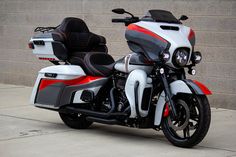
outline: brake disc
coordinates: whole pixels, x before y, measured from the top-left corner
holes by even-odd
[[[176,103],[176,107],[177,105],[179,110],[177,110],[178,118],[177,120],[172,120],[170,116],[168,118],[168,124],[172,129],[176,131],[185,129],[188,125],[189,124],[190,112],[188,105],[182,100],[178,100]],[[184,113],[183,115],[183,111],[184,109]]]

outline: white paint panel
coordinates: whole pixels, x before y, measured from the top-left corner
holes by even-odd
[[[54,58],[54,59],[59,61],[59,60],[54,54],[54,52],[52,46],[52,42],[55,41],[51,38],[31,38],[30,42],[41,40],[43,40],[45,44],[46,45],[36,45],[34,44],[33,54],[35,54],[38,58],[42,57],[43,58]]]
[[[159,97],[156,106],[155,116],[154,125],[158,126],[159,125],[160,125],[162,118],[163,111],[165,104],[166,100],[165,102],[165,94],[163,90]],[[170,84],[170,88],[173,95],[176,95],[178,93],[185,93],[192,94],[191,89],[190,91],[189,87],[185,84],[186,83],[180,80],[176,80],[178,81],[175,81]]]
[[[54,73],[58,74],[58,78],[59,77],[62,79],[71,79],[71,77],[78,76],[76,77],[80,76],[84,76],[86,75],[82,68],[80,66],[76,65],[58,65],[54,66],[51,66],[44,68],[39,71],[39,73],[43,74],[48,73]]]
[[[136,69],[131,72],[128,77],[125,86],[125,93],[129,102],[131,110],[130,118],[135,118],[137,116],[135,102],[135,92],[134,90],[136,81],[137,82],[139,82],[138,91],[138,104],[140,116],[145,117],[148,113],[149,112],[141,109],[141,105],[143,94],[144,88],[146,87],[147,81],[147,75],[145,71],[138,69]]]

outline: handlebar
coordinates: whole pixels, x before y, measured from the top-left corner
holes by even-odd
[[[115,23],[124,23],[128,21],[125,19],[112,19],[112,22]]]
[[[139,18],[137,17],[127,17],[124,19],[112,19],[112,22],[115,23],[125,23],[126,27],[127,26],[132,23],[138,22],[139,20]]]

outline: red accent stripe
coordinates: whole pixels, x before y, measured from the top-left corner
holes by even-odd
[[[163,117],[168,117],[169,115],[169,108],[167,103],[166,102],[165,107]]]
[[[193,81],[202,91],[205,95],[212,95],[212,93],[205,85],[201,83],[196,80],[193,80]]]
[[[188,36],[188,40],[192,39],[195,35],[195,33],[191,28]]]
[[[167,41],[161,37],[151,31],[148,30],[142,27],[138,26],[134,24],[129,24],[131,25],[128,25],[127,29],[130,30],[131,30],[135,31],[140,32],[153,37],[160,40],[165,43],[167,43]]]
[[[50,79],[42,79],[39,86],[39,90],[42,90],[48,86],[56,83],[64,83],[66,85],[80,85],[92,82],[92,81],[97,80],[101,78],[102,78],[104,77],[90,76],[84,76],[70,80],[66,80]]]

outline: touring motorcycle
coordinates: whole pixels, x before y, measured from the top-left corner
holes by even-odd
[[[39,71],[32,93],[30,102],[37,107],[57,111],[65,124],[71,128],[82,129],[86,129],[94,122],[113,125],[119,125],[140,128],[149,128],[157,130],[162,130],[167,139],[175,146],[184,147],[191,147],[202,141],[208,131],[211,117],[210,106],[206,95],[210,95],[211,91],[203,84],[195,80],[186,79],[185,69],[191,75],[197,73],[193,67],[201,61],[202,57],[201,53],[194,50],[195,42],[195,32],[191,29],[181,23],[189,18],[183,14],[178,20],[170,11],[160,10],[149,10],[145,16],[141,18],[137,17],[121,8],[111,10],[115,13],[120,14],[127,14],[130,16],[120,19],[111,19],[115,23],[124,23],[126,27],[125,36],[131,53],[116,61],[108,53],[105,38],[90,31],[85,22],[81,19],[73,17],[66,17],[58,27],[37,27],[34,34],[29,43],[29,47],[40,60],[47,60],[54,64]]]

